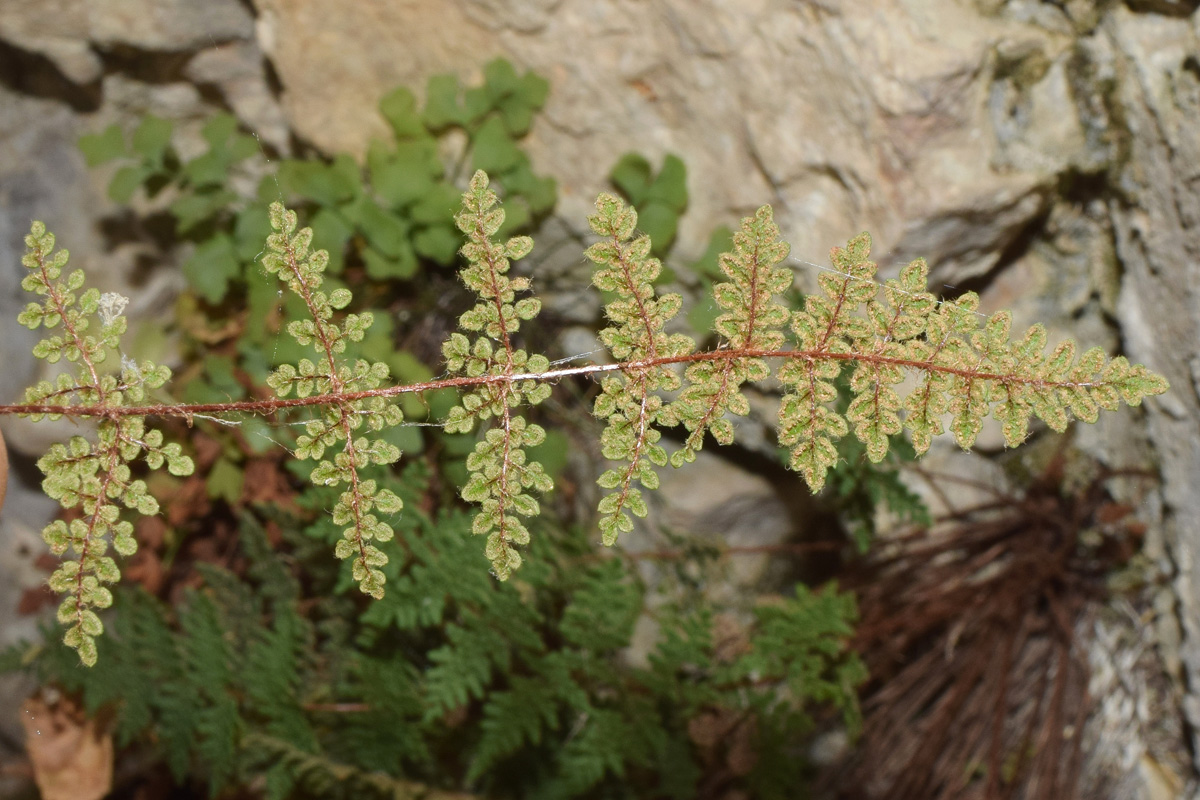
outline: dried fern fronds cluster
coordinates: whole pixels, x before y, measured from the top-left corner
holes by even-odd
[[[534,243],[527,237],[495,241],[505,217],[484,172],[474,175],[455,223],[465,235],[463,281],[479,298],[442,346],[451,378],[388,386],[385,365],[344,358],[345,342],[360,339],[372,323],[369,313],[340,315],[353,299],[347,289],[323,290],[326,253],[309,251],[313,234],[277,203],[270,212],[273,229],[262,264],[302,300],[309,318],[288,323],[288,333],[317,356],[277,368],[269,381],[278,398],[227,403],[138,405],[170,376],[164,367],[126,365],[119,376],[101,374],[99,364],[124,330],[124,319],[104,312],[95,291],[74,300],[83,276],[56,283],[66,258],[37,222],[28,240],[26,287],[46,298],[21,315],[25,325],[63,326],[65,334],[44,340],[34,352],[52,361],[64,356],[79,365],[79,375],[31,388],[23,404],[0,407],[0,413],[101,418],[97,443],[79,436],[42,459],[46,491],[69,507],[82,504],[84,519],[50,524],[43,535],[57,553],[73,552],[51,582],[68,597],[59,616],[70,626],[66,640],[91,664],[101,623],[90,608],[107,606],[109,595],[100,583],[117,580],[117,567],[103,554],[110,536],[118,552],[132,551],[131,525],[121,520],[117,502],[149,514],[156,509],[142,482],[131,479],[128,462],[138,457],[181,474],[192,464],[145,425],[145,417],[274,412],[305,406],[319,410],[297,443],[297,457],[315,459],[314,483],[346,486],[331,514],[345,532],[335,554],[349,559],[362,591],[377,597],[384,592],[382,544],[393,535],[386,519],[400,511],[400,499],[359,476],[367,464],[392,464],[401,454],[379,434],[402,421],[397,396],[453,387],[462,395],[443,423],[450,432],[481,430],[462,497],[480,506],[472,530],[487,537],[485,553],[501,580],[521,565],[518,547],[530,539],[524,520],[539,513],[538,494],[553,488],[546,471],[527,454],[546,434],[519,412],[548,398],[553,382],[570,375],[596,375],[602,380],[594,411],[606,424],[600,447],[615,466],[601,474],[600,531],[608,545],[648,511],[642,491],[658,487],[656,467],[692,461],[707,435],[728,444],[735,433],[730,417],[749,413],[741,385],[774,376],[786,387],[779,413],[779,441],[791,449],[791,464],[817,492],[836,461],[835,440],[853,431],[875,463],[886,456],[890,438],[907,429],[919,454],[948,426],[962,447],[971,446],[988,414],[1000,420],[1011,447],[1024,440],[1031,415],[1062,431],[1071,415],[1083,421],[1169,388],[1164,378],[1094,347],[1076,360],[1073,341],[1045,353],[1046,330],[1037,324],[1015,341],[1010,338],[1011,314],[995,313],[980,329],[974,293],[943,304],[926,292],[927,265],[916,260],[879,290],[866,233],[831,253],[836,271],[820,276],[821,291],[792,312],[777,299],[792,283],[791,271],[779,266],[789,251],[767,206],[745,220],[719,265],[727,279],[715,285],[717,348],[702,352],[692,338],[665,330],[683,305],[678,294],[659,294],[653,284],[661,269],[648,237],[637,235],[637,213],[615,196],[601,195],[589,223],[599,239],[586,253],[597,266],[592,283],[610,296],[601,337],[615,362],[560,368],[518,346],[521,324],[535,320],[541,308],[528,278],[507,275],[511,262],[528,255]],[[835,379],[848,366],[854,398],[844,416],[834,411]],[[685,443],[670,459],[659,441],[662,427],[683,426]],[[904,399],[895,388],[909,371],[922,377]],[[100,338],[84,336],[90,315],[102,317]]]

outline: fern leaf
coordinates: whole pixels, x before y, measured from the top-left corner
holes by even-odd
[[[792,276],[790,270],[775,267],[788,255],[789,246],[779,240],[780,233],[769,206],[762,206],[754,216],[744,219],[740,231],[733,236],[733,252],[719,256],[720,268],[730,280],[714,285],[713,292],[717,304],[726,311],[715,320],[714,327],[729,348],[734,350],[777,351],[784,343],[782,328],[788,321],[787,309],[773,298],[791,286]],[[725,418],[726,414],[745,416],[750,410],[741,389],[743,382],[763,380],[771,374],[763,358],[749,357],[715,362],[699,362],[689,365],[685,373],[686,385],[677,400],[664,409],[663,420],[665,424],[682,424],[690,432],[683,446],[670,457],[675,467],[694,460],[707,431],[721,445],[733,442],[733,425]]]
[[[343,395],[378,388],[390,372],[386,364],[358,359],[351,363],[340,357],[348,341],[361,341],[374,320],[370,313],[346,315],[340,324],[333,322],[334,312],[347,307],[353,298],[346,288],[327,293],[321,290],[329,255],[325,250],[309,251],[313,235],[311,228],[297,229],[297,215],[275,202],[270,210],[271,233],[262,262],[268,273],[276,274],[304,303],[310,319],[291,321],[287,329],[301,346],[313,346],[318,356],[317,362],[302,358],[297,365],[283,364],[266,381],[281,398],[295,391],[298,396],[329,395],[332,399],[323,407],[320,420],[311,421],[297,441],[296,457],[319,460],[311,475],[312,482],[328,486],[346,485],[331,513],[336,523],[346,527],[334,553],[340,558],[351,559],[352,573],[362,592],[377,598],[383,597],[385,578],[381,568],[389,558],[370,541],[387,542],[394,536],[393,528],[374,512],[386,515],[398,513],[403,504],[397,495],[360,476],[367,464],[391,464],[401,456],[398,449],[381,439],[372,439],[357,432],[364,420],[373,431],[400,424],[403,415],[396,404],[376,395],[352,400]],[[331,459],[321,459],[327,447],[340,441],[342,449]]]
[[[779,411],[780,443],[792,447],[791,467],[801,472],[814,493],[823,487],[827,470],[837,462],[837,452],[833,442],[849,431],[846,419],[825,406],[838,396],[832,381],[840,374],[842,358],[863,349],[863,344],[872,337],[867,319],[854,315],[857,308],[870,300],[876,292],[874,280],[876,265],[869,261],[870,237],[864,233],[851,240],[845,248],[833,248],[830,259],[839,272],[821,274],[817,280],[825,296],[808,296],[804,310],[793,313],[791,326],[798,339],[798,348],[803,355],[779,368],[778,377],[788,388]]]
[[[589,247],[585,254],[597,267],[592,284],[617,296],[604,307],[609,324],[599,335],[616,360],[625,364],[620,375],[604,378],[594,412],[607,423],[601,439],[602,452],[607,459],[627,462],[625,467],[607,470],[598,481],[603,488],[615,490],[601,500],[599,525],[605,545],[613,545],[620,533],[632,530],[631,514],[645,516],[648,508],[636,483],[651,490],[659,485],[653,467],[667,464],[666,450],[657,443],[662,436],[655,424],[670,422],[658,392],[678,390],[681,380],[668,366],[645,362],[681,357],[695,350],[695,342],[682,334],[668,335],[663,328],[678,313],[683,300],[673,293],[656,298],[652,283],[661,271],[661,262],[650,256],[651,242],[647,236],[634,237],[638,213],[613,195],[603,194],[596,201],[596,213],[588,218],[592,231],[603,239]]]
[[[89,667],[97,662],[96,639],[105,629],[96,611],[111,606],[113,596],[106,586],[120,579],[117,564],[106,552],[110,544],[121,555],[130,555],[137,550],[132,524],[119,518],[121,505],[146,515],[157,514],[158,503],[147,491],[145,481],[132,478],[129,464],[141,455],[152,469],[166,464],[173,475],[190,474],[194,466],[177,444],[163,445],[162,433],[146,428],[144,415],[109,415],[99,423],[96,443],[75,435],[67,446],[56,444],[37,462],[44,475],[43,490],[65,508],[79,507],[83,514],[72,522],[54,521],[43,530],[43,538],[55,556],[72,552],[48,580],[52,590],[67,595],[58,610],[58,620],[67,627],[62,641],[78,651],[81,661]],[[62,375],[54,384],[44,381],[26,391],[26,403],[92,404],[117,408],[142,402],[148,391],[161,387],[170,377],[170,369],[147,362],[123,361],[119,375],[105,373],[102,366],[109,351],[117,349],[127,324],[123,312],[128,298],[91,289],[77,296],[84,283],[83,271],[75,270],[59,281],[70,257],[67,250],[55,250],[55,237],[36,221],[25,239],[26,253],[21,262],[31,271],[22,280],[23,288],[42,298],[42,303],[30,303],[18,318],[28,328],[62,329],[62,335],[49,335],[36,345],[33,354],[53,364],[63,358],[78,365],[78,375]],[[94,315],[101,324],[95,336],[88,333]],[[42,413],[31,413],[30,418],[41,419]]]
[[[471,476],[461,492],[464,499],[480,505],[472,532],[487,536],[485,553],[497,578],[504,580],[522,563],[515,546],[529,544],[529,531],[520,518],[538,515],[539,503],[527,490],[547,493],[554,485],[539,463],[528,460],[526,448],[542,443],[546,431],[516,415],[514,409],[521,404],[536,405],[549,397],[549,386],[533,377],[514,381],[514,375],[543,373],[550,367],[547,358],[516,348],[513,339],[523,321],[534,319],[540,309],[540,301],[530,297],[516,299],[516,293],[529,289],[529,279],[507,277],[510,261],[526,257],[533,245],[528,237],[515,237],[502,244],[492,241],[506,219],[504,209],[495,207],[499,198],[488,186],[488,177],[480,170],[472,179],[455,223],[468,239],[461,252],[469,264],[460,274],[465,284],[479,296],[479,302],[458,320],[464,329],[483,333],[472,342],[462,333],[453,333],[442,347],[450,372],[472,377],[493,376],[501,380],[485,383],[464,395],[445,420],[447,432],[469,433],[477,423],[495,417],[497,426],[487,431],[466,463]]]
[[[214,794],[225,785],[234,772],[236,749],[240,737],[241,723],[237,703],[228,690],[233,685],[232,656],[218,608],[206,595],[194,593],[180,614],[180,626],[183,633],[180,644],[191,690],[196,694],[196,706],[191,717],[195,750],[210,775]]]
[[[611,651],[628,646],[635,622],[642,606],[640,592],[635,584],[631,583],[621,562],[615,559],[590,571],[564,611],[560,630],[568,643],[597,652]]]
[[[468,782],[472,784],[506,757],[529,745],[540,745],[546,732],[557,728],[559,710],[562,702],[556,683],[571,681],[564,668],[555,675],[540,674],[535,677],[514,676],[509,689],[490,693],[484,706],[481,727],[482,734],[466,776]]]
[[[430,652],[430,658],[434,665],[426,674],[427,720],[436,718],[447,712],[465,705],[470,699],[480,697],[491,678],[493,667],[498,659],[503,664],[507,663],[509,652],[508,644],[499,632],[482,626],[467,627],[452,625],[447,628],[448,644]]]

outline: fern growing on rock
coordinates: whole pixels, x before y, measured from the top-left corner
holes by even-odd
[[[469,459],[463,498],[479,505],[472,531],[487,538],[483,549],[497,577],[505,579],[522,563],[517,547],[530,540],[526,521],[540,510],[532,491],[547,492],[553,483],[527,453],[546,433],[520,416],[520,408],[543,402],[556,380],[590,374],[602,380],[594,414],[606,422],[600,448],[615,465],[601,475],[600,530],[606,545],[632,529],[631,516],[647,513],[642,489],[654,489],[669,456],[659,442],[663,426],[683,426],[685,444],[669,459],[677,467],[694,458],[706,435],[727,444],[735,432],[728,417],[749,411],[740,385],[774,375],[786,388],[779,410],[779,442],[791,449],[791,464],[817,492],[836,459],[835,440],[853,431],[874,463],[886,457],[890,438],[908,429],[917,453],[925,452],[947,416],[959,445],[970,447],[989,413],[1001,421],[1009,446],[1023,441],[1031,415],[1062,431],[1070,414],[1087,423],[1124,401],[1132,406],[1169,388],[1163,377],[1093,347],[1076,360],[1073,341],[1045,353],[1046,331],[1037,324],[1016,341],[1010,340],[1011,315],[998,312],[979,327],[974,293],[941,304],[925,291],[926,267],[919,259],[885,284],[881,301],[866,233],[831,253],[835,271],[820,277],[821,294],[806,298],[803,309],[790,312],[775,298],[790,285],[790,272],[779,265],[788,253],[767,206],[745,220],[719,265],[727,280],[714,285],[719,346],[700,352],[691,338],[666,329],[683,304],[678,294],[657,295],[653,282],[661,268],[648,237],[637,235],[637,212],[612,195],[601,195],[589,223],[600,240],[588,248],[596,287],[611,294],[601,335],[614,363],[559,367],[517,346],[521,323],[535,319],[540,307],[526,278],[508,276],[509,264],[531,252],[528,237],[494,241],[505,217],[482,171],[473,176],[455,223],[466,236],[464,282],[479,298],[442,347],[451,377],[389,386],[385,365],[342,358],[346,341],[357,340],[371,323],[367,314],[338,315],[352,301],[348,289],[322,290],[326,253],[311,250],[312,232],[281,206],[273,206],[264,266],[302,300],[309,318],[288,323],[288,333],[317,356],[279,367],[269,379],[277,398],[222,403],[136,405],[169,377],[162,367],[125,365],[120,376],[102,375],[98,365],[124,329],[124,319],[103,310],[94,291],[75,301],[81,275],[56,283],[65,259],[38,222],[28,238],[26,287],[46,298],[21,315],[26,325],[64,326],[65,334],[43,341],[35,353],[78,363],[79,375],[29,389],[23,404],[0,407],[0,413],[99,418],[96,442],[80,436],[41,459],[46,491],[69,508],[81,505],[83,519],[50,524],[43,534],[55,553],[73,552],[50,583],[68,596],[59,614],[85,664],[95,661],[94,638],[103,627],[92,609],[108,605],[107,583],[118,579],[116,564],[104,554],[109,538],[120,553],[133,549],[129,523],[120,519],[118,502],[147,514],[156,510],[141,481],[133,480],[127,463],[141,454],[151,468],[191,469],[179,446],[162,444],[161,434],[146,429],[145,417],[271,413],[309,406],[318,412],[297,441],[297,457],[315,459],[314,484],[345,486],[331,512],[343,532],[335,554],[349,559],[362,592],[378,597],[384,593],[386,554],[376,546],[393,536],[387,518],[400,510],[400,498],[360,474],[369,465],[396,462],[399,450],[374,434],[401,422],[397,397],[452,387],[463,393],[443,425],[460,433],[487,426]],[[832,407],[843,368],[849,366],[852,398],[844,415]],[[903,400],[895,388],[909,371],[922,379]],[[85,336],[89,316],[101,312],[100,338]]]

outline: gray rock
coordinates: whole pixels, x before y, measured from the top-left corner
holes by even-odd
[[[1052,337],[1122,351],[1168,376],[1173,392],[1079,430],[1078,445],[1112,466],[1156,461],[1163,477],[1162,497],[1146,501],[1148,558],[1174,575],[1180,636],[1169,633],[1173,604],[1156,611],[1157,646],[1181,689],[1200,686],[1200,591],[1193,565],[1200,538],[1200,304],[1195,293],[1200,283],[1200,37],[1194,1],[1141,0],[1120,4],[1011,0],[859,3],[707,0],[565,3],[555,0],[254,1],[255,19],[238,0],[113,0],[102,5],[75,0],[8,0],[0,20],[0,41],[46,59],[65,80],[98,91],[100,108],[86,121],[52,100],[0,95],[0,244],[12,264],[31,217],[45,218],[79,260],[115,289],[129,277],[127,252],[102,255],[89,215],[107,208],[73,148],[76,135],[116,120],[127,126],[147,109],[182,122],[182,147],[197,147],[195,130],[216,99],[281,150],[293,134],[327,151],[362,154],[371,138],[388,132],[376,109],[379,96],[401,83],[421,89],[428,75],[451,71],[470,81],[497,54],[549,77],[552,94],[528,141],[537,170],[559,179],[561,221],[553,222],[526,266],[554,316],[585,326],[597,317],[598,301],[586,290],[585,217],[614,160],[631,149],[656,159],[678,152],[688,164],[692,206],[682,222],[678,258],[697,256],[711,231],[770,201],[808,287],[830,246],[870,229],[884,278],[915,255],[931,259],[935,291],[965,283],[982,291],[984,312],[1013,308],[1016,328],[1044,321]],[[674,526],[748,543],[773,542],[785,533],[755,478],[708,454],[665,492],[664,519]],[[128,74],[105,74],[104,54],[126,49],[181,55],[179,74],[149,84]],[[773,452],[774,396],[756,391],[753,417],[738,428],[753,451]],[[0,355],[10,367],[0,393],[16,392],[35,374],[23,356],[33,341],[0,334]],[[987,477],[995,465],[940,442],[926,464]],[[20,306],[11,269],[0,265],[0,313],[9,321]],[[1143,762],[1117,764],[1134,786],[1152,793],[1155,772]],[[14,449],[39,450],[42,429],[16,432]],[[1200,731],[1200,698],[1193,689],[1184,706],[1191,728]],[[727,577],[729,586],[749,586],[763,574],[757,566]],[[563,340],[570,354],[592,348],[580,327]],[[268,57],[282,91],[277,103],[260,56]],[[982,450],[1003,450],[993,426],[981,438]]]
[[[124,45],[147,50],[176,52],[214,46],[228,41],[250,39],[253,34],[253,19],[243,3],[236,0],[206,0],[203,4],[187,0],[106,0],[102,7],[88,3],[89,37],[103,46]]]
[[[3,13],[0,17],[0,39],[12,46],[43,55],[51,61],[67,79],[76,83],[89,83],[100,77],[103,67],[101,58],[90,48],[88,7],[86,0],[6,0]]]
[[[1120,176],[1127,202],[1112,207],[1117,253],[1124,270],[1118,309],[1126,351],[1136,360],[1147,362],[1171,380],[1172,393],[1148,402],[1149,437],[1155,448],[1163,486],[1165,532],[1175,569],[1175,586],[1184,635],[1181,654],[1190,692],[1184,708],[1193,736],[1193,753],[1199,754],[1200,705],[1194,689],[1200,685],[1200,586],[1196,573],[1195,553],[1200,546],[1200,495],[1195,490],[1200,473],[1200,383],[1193,368],[1200,350],[1200,303],[1195,292],[1200,283],[1200,143],[1195,124],[1200,117],[1200,68],[1195,64],[1200,42],[1195,26],[1185,19],[1139,14],[1116,6],[1101,29],[1114,50],[1117,77],[1111,99],[1131,132],[1128,160]]]
[[[291,151],[289,138],[290,128],[281,106],[270,87],[266,73],[266,64],[262,51],[252,42],[239,41],[201,50],[188,63],[184,74],[197,85],[212,85],[218,88],[229,107],[249,129],[255,131],[260,138],[286,155]]]

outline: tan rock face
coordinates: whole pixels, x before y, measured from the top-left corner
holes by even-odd
[[[1147,404],[1146,436],[1135,413],[1115,415],[1080,432],[1081,445],[1116,466],[1135,465],[1151,445],[1163,477],[1161,541],[1147,543],[1163,571],[1174,576],[1182,624],[1182,650],[1167,655],[1191,688],[1200,685],[1200,594],[1190,565],[1200,543],[1200,308],[1195,289],[1200,282],[1200,16],[1169,0],[1105,4],[1030,0],[815,0],[253,0],[253,12],[240,0],[0,0],[0,41],[45,73],[12,76],[0,89],[0,235],[15,263],[29,218],[45,218],[90,271],[122,255],[102,256],[89,216],[107,211],[73,147],[74,137],[117,120],[128,127],[147,110],[196,127],[217,105],[231,109],[269,144],[287,153],[291,134],[327,152],[364,153],[371,138],[388,133],[375,107],[382,94],[403,83],[420,91],[429,75],[451,72],[468,82],[496,55],[548,77],[551,93],[527,143],[538,171],[559,180],[559,214],[541,242],[565,241],[555,258],[565,276],[587,278],[575,241],[614,161],[631,149],[658,161],[668,152],[680,154],[688,166],[691,208],[681,222],[679,256],[697,256],[710,231],[770,201],[790,243],[800,281],[811,284],[830,246],[870,229],[884,277],[915,255],[930,259],[935,291],[982,287],[984,311],[1013,307],[1018,323],[1046,322],[1053,336],[1124,351],[1170,378],[1173,392]],[[108,60],[115,53],[171,54],[179,69],[168,78],[128,75]],[[11,328],[0,332],[0,351],[23,373],[28,347]],[[99,107],[83,114],[46,87],[87,87]],[[32,434],[8,428],[13,450],[39,450]],[[560,312],[585,326],[596,313],[585,302]],[[1193,729],[1200,728],[1200,699],[1193,695],[1186,709]],[[1158,623],[1174,619],[1168,603]]]
[[[1031,23],[982,16],[958,4],[872,3],[869,10],[835,4],[675,0],[651,4],[602,0],[585,4],[550,2],[364,2],[347,5],[325,0],[301,4],[260,0],[258,37],[284,84],[284,104],[299,133],[325,150],[362,153],[369,139],[385,131],[374,106],[382,94],[400,82],[416,85],[438,71],[468,71],[500,53],[551,78],[552,94],[531,142],[538,168],[561,179],[563,216],[581,222],[613,161],[626,150],[681,153],[690,169],[692,202],[680,239],[699,248],[710,228],[772,201],[798,254],[818,261],[829,246],[867,228],[873,231],[879,250],[903,257],[918,250],[952,273],[957,265],[975,275],[992,267],[999,251],[1045,208],[1048,182],[1055,166],[1069,160],[1081,141],[1073,114],[1050,108],[1068,91],[1062,66],[1068,38]],[[988,128],[994,73],[1029,61],[1056,67],[1032,103],[1039,120],[1051,113],[1060,123],[1029,146],[1048,151],[1020,167],[992,167],[998,146]]]
[[[823,264],[827,248],[866,228],[873,233],[883,275],[918,254],[931,260],[935,291],[969,281],[985,288],[984,310],[1015,306],[1018,320],[1047,322],[1056,335],[1077,335],[1084,344],[1114,345],[1113,319],[1120,321],[1129,355],[1167,373],[1180,396],[1149,404],[1151,435],[1162,459],[1169,540],[1150,545],[1177,574],[1186,623],[1182,658],[1192,686],[1200,684],[1200,599],[1188,558],[1199,542],[1200,412],[1193,387],[1200,386],[1200,310],[1193,288],[1200,285],[1200,136],[1200,47],[1194,15],[1146,13],[1118,4],[1100,12],[1089,3],[888,1],[875,3],[696,0],[556,2],[550,0],[362,1],[351,6],[260,0],[259,38],[285,86],[285,104],[297,131],[323,148],[360,152],[383,129],[373,102],[399,81],[418,86],[430,73],[451,70],[463,76],[497,54],[550,78],[551,96],[529,142],[538,169],[560,179],[560,215],[577,233],[615,158],[631,149],[655,158],[674,151],[688,164],[692,204],[679,232],[684,248],[700,248],[712,228],[770,201],[798,260]],[[1137,461],[1140,437],[1129,420],[1083,435],[1083,446],[1119,464]],[[1200,700],[1187,707],[1193,726],[1200,725]]]
[[[376,108],[381,96],[400,84],[423,87],[426,76],[443,72],[459,72],[485,63],[503,51],[486,31],[468,20],[458,4],[413,1],[351,3],[329,0],[297,3],[286,0],[258,0],[256,31],[260,47],[271,61],[282,84],[284,108],[297,134],[325,151],[364,154],[371,137],[384,137],[388,131]]]

